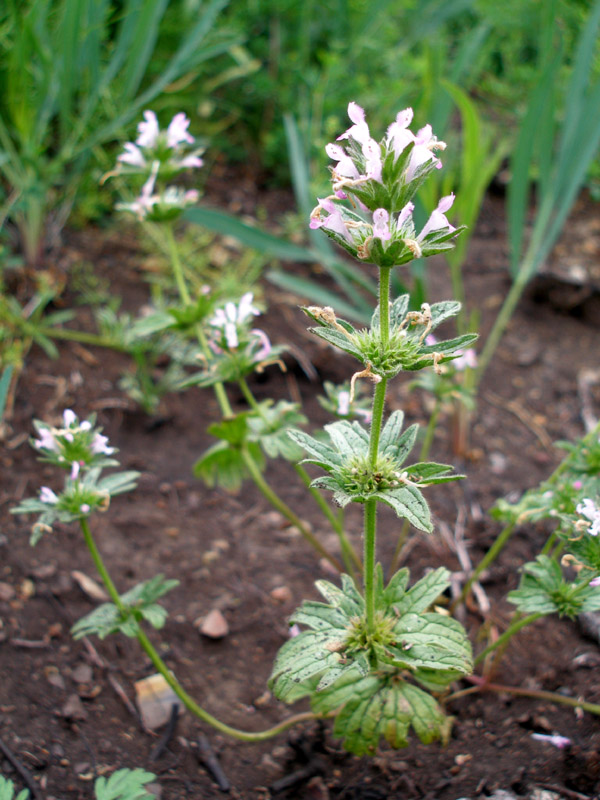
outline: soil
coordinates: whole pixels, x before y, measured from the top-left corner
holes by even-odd
[[[66,407],[85,417],[94,410],[126,468],[142,472],[137,491],[115,499],[107,513],[92,520],[98,544],[120,591],[160,572],[182,583],[163,600],[171,615],[163,631],[150,634],[190,694],[222,721],[255,731],[282,721],[290,712],[264,691],[275,654],[287,637],[287,618],[303,598],[316,598],[314,579],[336,577],[249,483],[236,496],[204,487],[191,473],[195,460],[213,441],[205,429],[219,414],[211,391],[196,389],[166,398],[155,418],[134,409],[116,386],[121,373],[131,365],[123,354],[61,342],[59,360],[49,360],[39,348],[32,348],[20,379],[12,418],[6,423],[0,465],[0,743],[31,772],[41,798],[67,800],[92,797],[92,778],[121,767],[145,767],[156,774],[163,800],[220,797],[214,776],[198,761],[198,738],[203,731],[231,785],[230,796],[246,800],[274,797],[350,800],[487,797],[499,788],[523,797],[545,790],[565,798],[586,798],[600,792],[600,724],[597,717],[546,701],[493,693],[467,695],[449,705],[455,720],[450,744],[425,746],[416,741],[400,752],[383,745],[375,759],[357,758],[344,752],[328,726],[311,723],[261,745],[243,744],[223,737],[185,713],[156,760],[151,759],[163,732],[147,733],[115,688],[134,701],[134,682],[154,672],[134,641],[118,636],[88,644],[71,639],[69,626],[96,606],[72,575],[77,570],[95,579],[94,567],[76,526],[59,526],[33,549],[27,544],[30,521],[7,513],[22,498],[36,494],[41,484],[56,485],[55,469],[38,463],[28,442],[34,418],[55,421]],[[437,523],[433,536],[414,535],[404,553],[414,581],[432,564],[462,570],[450,543],[460,526],[475,564],[501,530],[487,512],[499,497],[518,493],[546,478],[562,457],[551,442],[582,436],[584,414],[597,413],[593,393],[581,395],[581,374],[597,364],[598,298],[591,290],[558,309],[556,285],[537,284],[524,296],[482,385],[466,458],[458,466],[468,475],[461,485],[434,487],[428,493]],[[514,637],[496,676],[498,683],[561,693],[600,704],[599,643],[586,639],[577,622],[546,618]],[[316,369],[312,381],[290,356],[286,375],[273,368],[251,382],[258,398],[300,398],[315,428],[329,419],[316,400],[322,380],[342,381],[355,369],[305,332],[305,321],[294,299],[264,284],[269,309],[263,323],[272,340],[293,345]],[[136,309],[148,299],[139,253],[122,231],[66,233],[56,270],[85,257],[123,300],[123,308]],[[481,314],[484,336],[509,285],[502,201],[489,197],[472,243],[465,274],[469,305]],[[519,566],[536,555],[549,532],[540,525],[520,528],[482,583],[493,608],[483,619],[474,603],[465,621],[475,641],[482,624],[502,631],[512,610],[503,598],[518,583]],[[285,463],[272,462],[266,478],[332,549],[337,542]],[[400,379],[391,387],[390,408],[404,408],[410,422],[427,423],[427,399]],[[221,609],[230,629],[224,639],[210,640],[198,633],[197,621],[214,608]],[[379,555],[389,565],[400,527],[396,516],[381,512]],[[451,419],[444,417],[435,437],[433,457],[453,463]],[[433,261],[429,271],[431,301],[451,296],[444,262]],[[565,751],[531,737],[532,732],[558,733],[573,740]],[[360,548],[361,510],[354,506],[348,516],[350,538]],[[0,773],[24,784],[0,750]],[[89,312],[80,309],[76,325],[92,330]],[[576,211],[578,220],[592,214],[585,205]],[[230,393],[237,409],[243,407],[241,395]]]

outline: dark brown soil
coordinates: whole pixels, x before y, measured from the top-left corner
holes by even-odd
[[[382,747],[377,759],[359,759],[344,753],[326,726],[311,724],[259,746],[228,740],[185,714],[160,758],[149,761],[160,735],[145,733],[115,691],[115,679],[133,701],[133,683],[154,670],[133,641],[118,636],[92,644],[111,670],[98,667],[85,643],[72,641],[69,626],[95,606],[71,575],[74,569],[96,578],[88,552],[76,527],[58,527],[33,550],[28,545],[28,520],[7,514],[17,501],[56,481],[54,469],[37,463],[27,440],[34,418],[53,420],[68,406],[84,417],[94,410],[125,466],[143,472],[137,491],[114,500],[109,512],[92,520],[98,544],[121,591],[161,571],[182,584],[164,599],[171,616],[163,631],[151,635],[191,695],[223,721],[254,731],[273,725],[290,712],[264,691],[275,653],[287,637],[287,617],[303,598],[316,597],[313,580],[331,576],[315,555],[249,483],[237,497],[203,487],[191,474],[193,462],[213,441],[204,429],[218,416],[212,392],[196,390],[168,397],[154,420],[131,408],[116,386],[128,358],[112,352],[64,343],[55,362],[33,347],[19,382],[14,413],[6,427],[1,463],[0,582],[13,588],[0,597],[0,740],[31,771],[43,797],[67,800],[92,797],[92,777],[123,766],[148,768],[157,774],[164,800],[219,797],[215,781],[198,762],[195,745],[202,730],[207,735],[237,798],[436,799],[487,796],[497,788],[528,796],[535,787],[554,788],[567,798],[591,797],[600,790],[600,725],[597,718],[556,704],[502,694],[468,695],[450,705],[456,718],[449,746],[413,744],[401,752]],[[483,384],[471,431],[469,458],[460,466],[469,477],[459,486],[432,488],[428,494],[438,522],[434,536],[415,536],[405,553],[415,581],[429,565],[461,569],[448,541],[457,524],[464,524],[470,556],[475,564],[501,529],[486,513],[498,497],[526,489],[546,477],[562,457],[549,443],[583,434],[578,377],[597,363],[598,303],[592,293],[568,311],[550,305],[545,285],[538,285],[522,301]],[[600,703],[599,645],[584,638],[576,622],[543,619],[514,639],[495,679],[504,684],[554,691]],[[469,305],[480,312],[485,332],[508,287],[501,202],[489,200],[472,246],[466,276]],[[63,259],[86,257],[124,299],[124,308],[137,308],[147,297],[137,254],[114,234],[92,232],[68,236]],[[544,528],[529,526],[519,530],[484,582],[493,610],[484,622],[474,605],[466,622],[476,642],[481,623],[503,629],[511,610],[502,597],[517,584],[519,566],[536,555],[548,533]],[[264,324],[273,340],[292,343],[309,357],[322,380],[342,380],[353,372],[353,363],[338,359],[304,332],[305,321],[287,297],[265,286],[270,307]],[[291,362],[287,376],[273,368],[252,386],[259,398],[301,396],[305,412],[316,427],[328,419],[316,400],[320,387]],[[289,464],[271,463],[266,477],[331,548],[336,539],[305,497]],[[390,407],[403,407],[411,421],[427,422],[424,398],[399,379],[391,388]],[[214,607],[221,609],[230,627],[229,635],[216,642],[201,637],[193,623]],[[388,565],[400,527],[395,516],[381,513],[380,556]],[[435,439],[433,456],[453,462],[450,419],[444,418]],[[441,260],[430,267],[432,300],[449,297],[447,272]],[[534,731],[570,736],[574,746],[562,751],[530,737]],[[360,508],[348,515],[351,539],[360,547]],[[94,676],[88,685],[77,684],[74,669],[91,663]],[[69,719],[64,707],[73,694],[81,698],[80,719]],[[23,782],[0,754],[0,773]],[[276,600],[270,592],[287,586],[290,599]],[[80,312],[79,325],[91,327],[86,311]],[[241,396],[230,397],[242,409]]]

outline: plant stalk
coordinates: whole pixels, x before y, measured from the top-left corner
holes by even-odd
[[[492,652],[498,648],[504,646],[510,639],[510,638],[520,630],[538,619],[543,615],[539,613],[534,613],[524,617],[520,617],[512,622],[505,632],[494,642],[487,646],[474,660],[474,666],[482,661]]]
[[[186,707],[199,718],[221,732],[241,741],[250,742],[260,742],[271,738],[283,732],[298,723],[317,719],[318,715],[309,712],[295,715],[267,730],[258,732],[248,732],[234,728],[220,721],[196,703],[172,674],[143,630],[138,625],[137,634],[138,642],[146,653],[157,670]],[[98,572],[112,600],[124,617],[127,612],[97,548],[87,520],[81,518],[80,523],[84,538]]]
[[[337,558],[330,553],[326,549],[295,513],[271,488],[263,476],[251,455],[246,447],[242,447],[241,452],[245,466],[257,487],[274,508],[284,515],[289,522],[297,528],[305,540],[339,572],[343,572],[343,566]]]
[[[477,676],[466,676],[465,680],[476,684],[468,689],[461,690],[450,695],[442,701],[445,705],[453,700],[476,692],[491,691],[538,699],[581,709],[593,714],[600,715],[600,704],[591,703],[579,698],[574,698],[548,691],[528,689],[489,682]]]
[[[376,499],[368,499],[364,505],[364,562],[363,581],[367,629],[370,636],[374,635],[375,629],[375,592],[374,588],[375,576],[376,546],[376,521],[377,503]],[[384,378],[376,384],[373,400],[373,410],[370,431],[368,456],[370,469],[374,472],[376,468],[386,395],[387,379]],[[389,345],[389,306],[390,276],[391,268],[379,268],[379,310],[380,350],[382,354]]]

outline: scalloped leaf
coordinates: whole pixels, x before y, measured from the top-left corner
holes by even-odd
[[[376,498],[392,508],[399,517],[407,519],[412,526],[429,533],[433,531],[429,508],[421,492],[416,486],[405,485],[392,489],[388,489],[384,492],[377,492],[370,495],[370,497]]]
[[[144,786],[156,779],[155,775],[142,769],[129,769],[125,768],[116,771],[109,778],[99,777],[95,782],[94,787],[96,800],[152,800],[156,796],[149,793]]]
[[[308,420],[299,410],[299,404],[281,400],[271,407],[272,399],[261,403],[261,412],[248,416],[248,424],[250,431],[248,439],[259,443],[266,455],[272,458],[281,457],[289,461],[298,462],[304,454],[304,449],[289,437],[288,432],[291,426],[305,424]]]
[[[439,568],[431,571],[413,585],[409,591],[405,593],[399,603],[394,605],[396,613],[400,616],[409,613],[418,613],[427,610],[448,587],[450,584],[450,571],[444,567]]]
[[[372,675],[361,677],[357,672],[348,672],[328,689],[313,695],[311,706],[316,713],[328,714],[339,709],[334,726],[334,735],[344,738],[344,748],[357,755],[374,754],[380,738],[385,738],[392,747],[399,748],[408,745],[408,733],[411,725],[423,743],[429,743],[438,739],[446,742],[449,737],[452,719],[444,715],[434,698],[422,690],[400,679],[395,675]]]

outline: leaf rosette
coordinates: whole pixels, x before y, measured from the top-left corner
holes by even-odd
[[[345,747],[358,755],[373,752],[382,736],[394,747],[406,746],[411,725],[423,743],[447,738],[451,722],[428,691],[442,691],[454,680],[472,670],[471,645],[459,621],[429,609],[448,584],[448,570],[441,568],[431,572],[407,590],[409,574],[407,569],[400,570],[384,589],[381,569],[377,575],[374,630],[369,632],[366,624],[364,600],[348,576],[343,576],[341,589],[323,580],[315,584],[328,603],[308,601],[289,620],[309,628],[285,644],[278,653],[269,684],[277,698],[290,703],[309,695],[314,711],[324,714],[337,713],[333,733],[344,738]]]
[[[597,587],[588,584],[591,576],[588,572],[585,577],[572,581],[567,581],[559,564],[547,555],[539,555],[534,562],[527,563],[523,568],[523,575],[518,589],[508,594],[508,600],[517,606],[518,610],[526,614],[550,615],[556,613],[561,617],[566,616],[573,619],[581,612],[600,611],[600,592]]]
[[[450,474],[452,466],[428,462],[418,463],[405,468],[403,464],[413,447],[416,439],[418,426],[414,424],[401,433],[404,414],[400,411],[394,411],[390,416],[381,433],[379,451],[375,467],[371,466],[369,459],[369,435],[359,422],[340,421],[324,426],[331,444],[318,440],[302,431],[292,429],[288,435],[309,454],[303,463],[310,463],[321,467],[330,473],[314,480],[310,486],[333,490],[335,503],[344,508],[350,502],[363,503],[370,499],[377,499],[394,509],[398,516],[405,518],[418,529],[431,532],[432,525],[428,506],[420,490],[421,487],[461,479],[460,475]]]
[[[458,314],[461,304],[454,301],[446,301],[430,305],[424,304],[420,312],[409,311],[409,295],[401,295],[389,307],[389,341],[385,346],[381,339],[379,306],[374,312],[369,329],[356,330],[348,321],[337,318],[331,308],[306,307],[302,310],[319,325],[309,329],[328,343],[355,357],[375,375],[384,378],[392,378],[402,371],[416,371],[432,365],[436,367],[459,356],[463,350],[471,346],[477,338],[477,334],[465,334],[452,339],[428,344],[427,336],[446,320]]]

